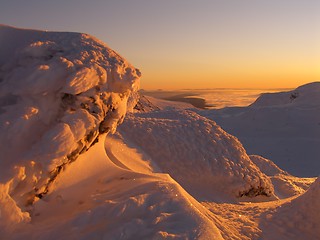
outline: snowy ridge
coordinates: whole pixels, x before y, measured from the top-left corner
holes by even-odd
[[[259,168],[262,172],[268,176],[273,176],[279,174],[289,175],[288,173],[280,168],[270,160],[257,155],[251,155],[249,156],[252,162],[253,161]]]
[[[314,83],[309,83],[301,86],[292,91],[287,92],[273,93],[264,93],[252,104],[249,106],[254,108],[259,107],[292,106],[306,105],[319,106],[320,98],[320,82],[312,82]]]
[[[273,196],[273,187],[268,177],[263,174],[256,165],[252,163],[241,144],[236,138],[228,134],[224,131],[212,121],[200,116],[192,111],[173,109],[166,110],[132,115],[128,115],[125,122],[120,126],[119,131],[125,140],[134,144],[160,168],[160,172],[168,173],[190,193],[199,199],[220,201],[225,200],[234,201],[236,197],[247,196],[252,197],[260,195]],[[219,191],[219,196],[215,195]],[[219,198],[224,195],[224,199]]]
[[[7,46],[6,51],[1,52],[0,59],[0,125],[2,133],[0,139],[1,163],[1,182],[6,183],[14,175],[13,171],[18,171],[14,178],[9,191],[16,191],[15,187],[24,189],[24,194],[18,198],[24,198],[25,204],[34,202],[33,195],[40,197],[48,192],[50,185],[66,164],[74,161],[78,155],[86,151],[94,142],[100,133],[115,131],[117,124],[122,122],[126,112],[128,99],[133,102],[137,101],[132,93],[138,91],[140,72],[104,44],[86,34],[74,33],[58,33],[16,29],[5,26],[0,26],[1,46]],[[28,188],[30,193],[26,194]]]
[[[315,160],[315,156],[320,156],[320,148],[318,147],[320,143],[320,110],[320,82],[314,82],[297,88],[293,91],[285,92],[264,94],[257,99],[255,103],[248,107],[226,108],[217,110],[199,111],[199,114],[215,121],[225,130],[239,139],[249,154],[259,155],[271,160],[277,165],[291,174],[296,176],[305,177],[314,177],[319,176],[320,162]]]

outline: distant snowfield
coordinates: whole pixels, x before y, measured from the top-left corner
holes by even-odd
[[[98,40],[86,34],[72,33],[59,33],[17,29],[0,25],[0,44],[7,47],[0,54],[0,236],[4,239],[252,239],[315,239],[319,234],[319,179],[294,177],[269,160],[257,155],[249,155],[238,139],[228,133],[198,110],[185,103],[171,102],[137,95],[141,73],[120,56]]]
[[[306,177],[318,176],[320,168],[320,161],[316,160],[320,157],[320,148],[318,147],[320,143],[320,82],[315,82],[299,87],[295,90],[277,93],[272,93],[264,94],[248,107],[228,108],[206,111],[202,111],[200,114],[217,122],[223,129],[239,138],[244,145],[248,153],[261,155],[273,161],[282,168],[294,175]]]

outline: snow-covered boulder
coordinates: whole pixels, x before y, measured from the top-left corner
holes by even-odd
[[[157,166],[159,172],[168,173],[190,193],[198,199],[221,201],[226,199],[233,201],[240,197],[248,196],[253,197],[260,195],[269,196],[273,196],[273,187],[269,178],[261,172],[257,166],[252,162],[244,149],[238,139],[225,132],[213,121],[203,117],[192,111],[173,109],[167,109],[167,110],[130,114],[119,128],[119,132],[123,135],[123,139],[137,148]]]
[[[102,42],[87,34],[52,32],[18,29],[1,25],[0,30],[0,95],[0,183],[4,184],[11,180],[9,194],[14,194],[17,200],[23,198],[24,204],[33,202],[34,196],[41,197],[48,192],[50,184],[65,166],[76,159],[78,155],[84,152],[96,141],[99,134],[106,132],[114,132],[118,123],[122,122],[127,110],[127,105],[134,106],[137,100],[135,92],[139,89],[140,72]]]

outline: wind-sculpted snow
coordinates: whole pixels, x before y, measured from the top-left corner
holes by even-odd
[[[73,162],[79,155],[87,150],[96,140],[98,135],[105,132],[114,132],[117,125],[122,122],[127,110],[127,103],[132,106],[136,101],[134,92],[138,90],[140,73],[115,52],[110,49],[103,43],[86,34],[48,32],[17,29],[5,26],[0,26],[0,42],[2,49],[0,53],[0,153],[0,183],[6,184],[7,192],[23,205],[32,203],[35,196],[41,197],[49,191],[50,185],[66,164]]]
[[[162,172],[168,173],[190,193],[199,199],[206,200],[215,200],[219,201],[228,199],[233,201],[237,197],[247,196],[252,197],[260,195],[269,196],[273,196],[273,187],[269,179],[253,164],[239,141],[234,137],[224,131],[212,121],[200,116],[192,111],[172,109],[168,110],[145,113],[137,113],[133,115],[127,115],[126,121],[120,126],[119,130],[125,139],[135,144],[144,153],[152,159]]]
[[[64,239],[126,239],[130,240],[141,239],[222,239],[220,232],[208,215],[208,210],[205,208],[186,192],[167,174],[143,174],[119,168],[108,157],[104,149],[105,134],[100,136],[100,141],[89,149],[85,154],[81,154],[78,159],[59,175],[59,179],[53,183],[53,188],[44,199],[34,203],[30,215],[32,222],[28,223],[29,218],[16,211],[12,211],[13,207],[9,204],[0,205],[3,216],[10,224],[0,219],[0,234],[3,239],[41,239],[45,240]],[[132,159],[122,159],[121,160],[129,163]],[[25,216],[24,224],[19,222]]]
[[[320,235],[319,221],[320,215],[320,200],[320,177],[311,185],[310,189],[300,196],[288,203],[279,207],[272,212],[266,214],[265,218],[261,224],[263,231],[262,239],[288,240],[291,239],[318,239]]]

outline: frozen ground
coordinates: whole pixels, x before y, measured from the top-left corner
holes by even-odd
[[[316,239],[319,234],[319,180],[295,177],[278,167],[271,161],[256,155],[249,155],[238,139],[226,132],[212,120],[200,115],[191,105],[142,97],[137,105],[140,72],[100,41],[86,34],[45,32],[0,26],[0,45],[8,47],[0,53],[0,152],[0,236],[4,239],[298,239],[305,235],[308,239]]]

